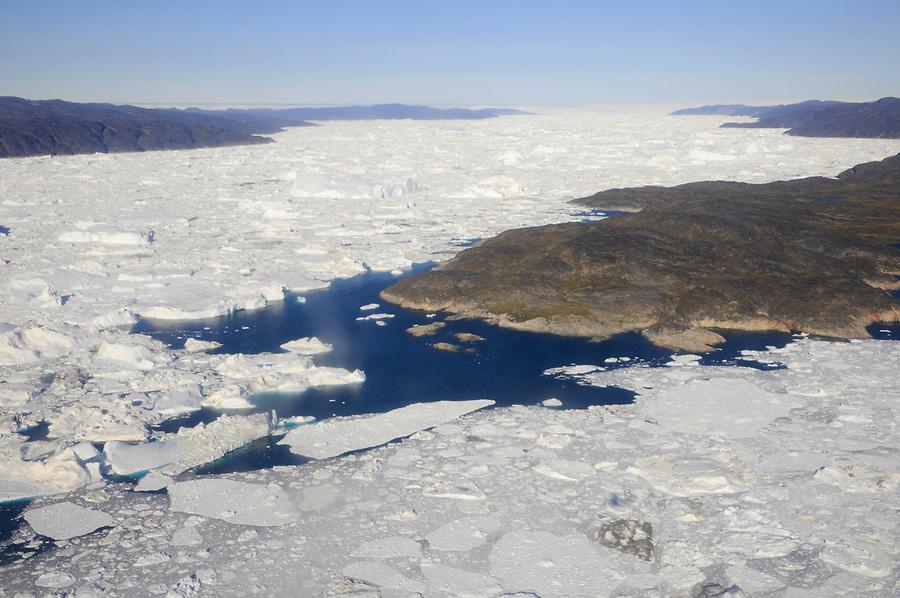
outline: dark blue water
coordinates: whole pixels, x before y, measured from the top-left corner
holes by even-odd
[[[650,345],[639,333],[624,334],[601,342],[505,329],[475,320],[448,320],[428,317],[422,312],[400,309],[379,300],[379,292],[399,279],[387,273],[370,273],[356,278],[335,282],[329,289],[305,294],[305,304],[293,296],[262,309],[243,311],[213,319],[185,322],[142,320],[133,331],[148,334],[178,349],[190,337],[223,343],[217,353],[246,353],[277,352],[281,343],[312,335],[334,346],[334,351],[314,357],[316,364],[363,370],[367,374],[365,383],[311,389],[302,393],[255,396],[255,411],[276,410],[279,416],[312,415],[318,419],[386,411],[419,402],[489,398],[501,405],[535,404],[552,397],[562,401],[564,409],[632,402],[634,394],[626,389],[593,387],[542,375],[546,369],[571,364],[600,364],[608,357],[630,357],[633,363],[663,364],[673,352]],[[205,473],[244,470],[298,462],[291,453],[268,438],[203,468]],[[742,349],[763,349],[767,346],[783,346],[792,339],[788,334],[728,333],[728,342],[719,350],[703,358],[703,362],[766,368],[771,366],[736,360]],[[170,432],[218,418],[220,410],[203,409],[188,416],[164,422],[158,430]],[[428,324],[441,319],[447,325],[433,336],[413,337],[405,330],[416,324]],[[371,321],[357,321],[356,317],[377,312],[396,314],[384,327]],[[473,350],[455,353],[436,350],[429,345],[445,341]],[[462,343],[453,336],[464,331],[486,339],[475,343]],[[380,302],[380,309],[361,313],[359,306]]]
[[[900,323],[893,322],[895,323],[875,323],[867,327],[867,331],[873,338],[883,340],[900,340]],[[900,295],[894,295],[899,297]]]
[[[427,318],[425,313],[399,309],[378,299],[379,292],[399,279],[387,273],[372,273],[335,283],[327,290],[308,293],[304,304],[292,296],[262,309],[242,311],[215,319],[186,322],[142,320],[133,331],[149,334],[179,349],[189,337],[221,342],[219,353],[256,353],[279,350],[280,344],[305,336],[314,336],[334,346],[334,351],[314,357],[316,364],[362,370],[367,374],[365,383],[312,389],[302,393],[262,395],[255,398],[258,411],[275,409],[280,416],[311,415],[319,419],[335,416],[382,412],[418,402],[491,398],[500,405],[533,404],[555,396],[571,409],[592,405],[631,402],[633,394],[621,389],[598,389],[555,380],[541,374],[547,368],[576,363],[594,363],[610,356],[628,356],[646,361],[659,361],[671,353],[648,344],[639,334],[628,334],[603,342],[508,330],[474,320],[446,321],[446,326],[433,336],[413,337],[405,330],[416,324],[428,324],[443,318]],[[218,410],[204,410],[186,418],[170,421],[161,426],[165,431],[217,418]],[[355,318],[377,312],[396,314],[382,326]],[[453,353],[436,350],[429,345],[446,341],[473,351]],[[453,335],[464,331],[486,338],[483,342],[461,343]],[[358,307],[372,303],[381,303],[381,308],[363,313]]]

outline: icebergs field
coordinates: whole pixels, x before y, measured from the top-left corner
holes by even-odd
[[[128,596],[896,596],[900,580],[898,488],[900,481],[900,344],[893,340],[831,341],[798,336],[785,345],[744,351],[738,360],[773,366],[711,365],[695,356],[676,355],[654,365],[621,354],[553,364],[538,375],[590,391],[614,388],[633,393],[634,403],[573,409],[551,396],[527,405],[488,394],[447,401],[424,395],[403,405],[329,418],[278,410],[277,396],[360,386],[378,372],[327,364],[339,342],[301,334],[261,352],[231,353],[209,338],[183,338],[177,347],[131,329],[141,321],[182,323],[259,310],[327,291],[335,281],[374,272],[402,276],[417,264],[440,263],[475,241],[512,228],[581,219],[567,200],[610,188],[675,184],[708,179],[760,182],[836,173],[900,152],[900,141],[785,137],[776,129],[717,128],[727,117],[676,118],[651,112],[572,111],[473,121],[354,121],[285,130],[273,144],[176,151],[0,160],[0,519],[0,595]],[[196,469],[259,441],[302,458],[306,463],[201,476]],[[347,318],[376,338],[406,321],[396,308],[374,301],[358,304]],[[490,340],[453,341],[462,356],[476,355]],[[275,396],[274,412],[254,409],[259,396]],[[437,345],[423,330],[408,338]],[[441,320],[422,313],[419,327]]]

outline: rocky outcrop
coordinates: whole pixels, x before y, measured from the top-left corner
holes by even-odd
[[[601,338],[628,331],[640,331],[658,345],[693,351],[706,350],[723,339],[716,329],[797,331],[832,337],[851,338],[868,337],[866,327],[876,321],[900,321],[900,304],[886,290],[899,288],[900,264],[900,155],[879,162],[859,165],[833,179],[817,177],[758,185],[722,182],[694,183],[671,188],[652,187],[605,191],[576,202],[597,209],[640,210],[596,223],[570,223],[508,231],[465,251],[431,271],[408,277],[383,292],[383,299],[410,308],[454,313],[520,329]]]
[[[637,520],[620,519],[601,524],[593,533],[593,539],[600,544],[646,561],[654,560],[653,529],[651,523]]]

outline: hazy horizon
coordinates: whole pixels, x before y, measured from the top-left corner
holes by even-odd
[[[145,6],[99,1],[86,5],[57,1],[23,3],[0,0],[7,26],[0,50],[9,59],[0,63],[1,94],[39,99],[144,104],[253,104],[330,105],[387,103],[518,106],[690,105],[716,103],[777,103],[809,99],[870,100],[900,93],[900,39],[893,30],[900,19],[900,3],[884,0],[849,2],[841,0],[754,3],[752,13],[744,7],[697,1],[686,7],[659,0],[627,3],[562,2],[549,9],[541,2],[458,2],[448,6],[407,0],[383,6],[348,0],[306,7],[283,1],[256,3],[251,11],[239,2],[156,3]]]

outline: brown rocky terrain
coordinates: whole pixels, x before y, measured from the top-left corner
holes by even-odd
[[[431,271],[408,277],[383,292],[384,300],[415,309],[449,312],[521,329],[604,338],[624,331],[640,331],[658,345],[694,351],[707,350],[722,340],[717,329],[797,331],[838,338],[868,337],[866,327],[876,321],[900,321],[900,302],[887,292],[900,286],[900,155],[878,162],[859,165],[833,178],[817,177],[763,184],[700,182],[670,188],[652,187],[608,190],[573,202],[594,208],[635,212],[594,223],[572,223],[511,230],[467,250]]]

